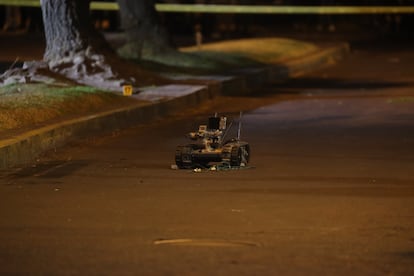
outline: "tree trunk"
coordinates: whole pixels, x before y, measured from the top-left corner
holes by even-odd
[[[78,52],[85,49],[87,46],[85,40],[85,22],[82,22],[82,9],[88,9],[89,1],[82,1],[46,0],[41,1],[43,16],[46,41],[46,48],[44,56],[44,60],[47,61],[59,60],[68,56],[73,52]]]
[[[118,0],[121,14],[123,28],[124,28],[127,38],[127,43],[121,52],[123,56],[126,56],[130,58],[140,58],[144,56],[160,54],[172,48],[167,32],[160,23],[155,7],[155,0],[142,0],[138,1],[130,0]]]
[[[89,16],[90,12],[89,8],[90,0],[42,0],[41,3],[45,28],[46,44],[46,49],[44,57],[44,61],[49,61],[58,60],[70,56],[74,53],[81,52],[91,47],[96,51],[107,53],[111,52],[110,48],[103,37],[94,29]]]
[[[89,0],[41,0],[41,4],[43,15],[46,40],[46,48],[44,56],[44,60],[52,71],[63,75],[77,82],[106,89],[119,90],[123,83],[133,81],[129,80],[121,79],[113,69],[113,64],[110,62],[115,59],[114,54],[105,40],[93,27],[90,20]]]
[[[117,0],[120,10],[123,26],[125,30],[127,41],[125,45],[118,50],[118,54],[127,59],[136,59],[146,60],[170,66],[209,69],[215,69],[219,66],[217,62],[211,60],[194,54],[183,53],[175,49],[172,44],[169,35],[165,29],[161,24],[155,9],[155,0]]]

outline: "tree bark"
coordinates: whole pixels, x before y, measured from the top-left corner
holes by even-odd
[[[94,50],[106,53],[111,51],[109,46],[101,35],[94,29],[89,17],[90,11],[89,6],[91,0],[41,0],[43,16],[45,24],[46,48],[44,58],[45,62],[64,58],[69,56],[74,53],[83,51],[89,47],[95,48]]]

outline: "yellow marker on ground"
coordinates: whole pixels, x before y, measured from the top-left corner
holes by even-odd
[[[132,96],[133,92],[133,88],[132,85],[125,85],[121,88],[123,88],[123,95],[126,96]]]

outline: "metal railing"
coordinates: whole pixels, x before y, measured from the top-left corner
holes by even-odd
[[[177,13],[220,13],[243,14],[410,14],[414,13],[414,6],[272,6],[250,5],[214,5],[192,4],[160,4],[156,4],[156,10],[160,12]],[[0,0],[0,5],[10,5],[32,7],[40,7],[40,0]],[[96,10],[111,10],[116,11],[120,9],[117,3],[93,1],[91,4],[91,9]]]

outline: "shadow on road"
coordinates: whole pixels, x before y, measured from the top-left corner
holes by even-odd
[[[299,89],[361,89],[365,89],[369,90],[373,89],[398,88],[410,86],[414,85],[414,82],[392,82],[388,81],[368,80],[347,80],[327,78],[299,78],[297,79],[291,80],[285,83],[273,84],[273,86],[277,86],[278,88]]]

